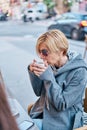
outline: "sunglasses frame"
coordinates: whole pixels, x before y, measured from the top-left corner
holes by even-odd
[[[48,56],[48,50],[46,49],[41,49],[43,50],[39,50],[39,54],[40,53],[44,56]]]

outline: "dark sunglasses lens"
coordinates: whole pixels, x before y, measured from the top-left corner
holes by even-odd
[[[41,51],[41,52],[44,56],[48,56],[48,51],[44,49],[44,50]]]

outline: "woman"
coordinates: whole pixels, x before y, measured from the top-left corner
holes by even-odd
[[[40,125],[40,130],[72,130],[79,127],[83,125],[82,112],[83,114],[83,98],[87,79],[86,78],[87,70],[87,66],[83,59],[82,59],[81,55],[73,52],[68,52],[69,44],[68,46],[68,41],[64,34],[61,31],[57,30],[52,30],[43,34],[38,38],[36,46],[36,50],[39,56],[43,61],[45,66],[39,65],[35,59],[28,67],[31,83],[34,91],[37,96],[41,96],[37,103],[40,104],[39,102],[43,100],[44,100],[44,102],[42,106],[34,105],[31,110],[30,112],[30,116],[34,119],[34,121]],[[41,113],[41,109],[43,106],[43,115],[42,119],[38,119],[39,117],[38,115]],[[38,113],[38,109],[39,107],[40,112],[40,113]]]
[[[0,73],[0,130],[19,130],[15,120],[14,117],[13,117],[8,103],[6,94],[4,88],[5,88],[3,82],[2,76],[1,75],[1,71]]]

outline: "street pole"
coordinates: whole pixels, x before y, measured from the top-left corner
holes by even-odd
[[[84,53],[83,59],[84,58],[86,57],[87,47],[87,35],[85,35],[85,44],[86,42]]]

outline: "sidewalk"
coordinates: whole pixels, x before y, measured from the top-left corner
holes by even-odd
[[[36,100],[36,96],[35,96],[31,86],[28,73],[27,68],[27,67],[32,60],[32,59],[36,57],[35,56],[30,54],[25,51],[18,48],[11,44],[6,42],[7,41],[0,40],[0,67],[5,83],[5,84],[11,91],[14,96],[19,102],[23,107],[26,111],[28,104],[31,104],[29,103],[33,102]]]

